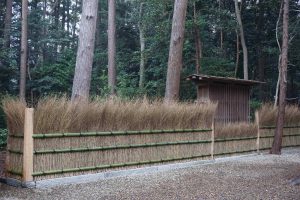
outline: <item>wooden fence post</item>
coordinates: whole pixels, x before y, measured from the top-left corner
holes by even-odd
[[[211,159],[214,159],[214,148],[215,134],[215,120],[213,117],[212,126],[211,141]]]
[[[255,113],[255,119],[257,126],[257,140],[256,144],[257,148],[257,153],[259,153],[260,149],[260,127],[259,114],[257,110]]]
[[[33,180],[33,175],[32,177],[33,171],[33,119],[34,109],[32,108],[26,108],[25,111],[24,131],[24,138],[23,157],[23,180],[24,182],[28,182]]]

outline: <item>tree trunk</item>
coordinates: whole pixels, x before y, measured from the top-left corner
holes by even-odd
[[[239,65],[240,51],[240,40],[238,30],[236,30],[236,58],[235,73],[235,77],[237,78],[238,69]]]
[[[177,101],[179,97],[180,76],[182,65],[182,55],[184,38],[185,22],[187,6],[188,0],[175,0],[173,17],[171,37],[170,44],[168,63],[167,75],[165,95],[165,102]]]
[[[70,7],[71,1],[69,0],[67,0],[67,32],[69,36],[70,30]]]
[[[195,73],[198,74],[200,73],[201,69],[202,50],[202,42],[201,40],[199,26],[197,24],[197,17],[196,6],[194,2],[194,31],[195,49],[195,58],[196,62]],[[198,89],[197,90],[198,92]]]
[[[259,81],[263,82],[265,73],[264,74],[265,68],[265,54],[263,50],[263,46],[262,41],[265,41],[265,36],[263,28],[264,22],[264,15],[265,13],[264,2],[259,2],[258,7],[259,5],[259,14],[256,20],[257,22],[257,37],[256,35],[257,44],[258,68],[258,75]],[[261,101],[264,101],[265,97],[264,92],[264,84],[260,84],[259,87],[259,97]]]
[[[263,82],[264,81],[265,73],[265,65],[266,59],[265,55],[260,48],[258,51],[260,55],[259,54],[258,63],[258,73],[259,81]],[[264,84],[260,84],[259,87],[259,96],[261,101],[264,101],[265,99]]]
[[[285,112],[286,99],[287,81],[287,74],[288,52],[288,46],[289,38],[288,34],[289,6],[289,0],[284,0],[283,11],[283,28],[282,49],[281,63],[280,74],[281,72],[280,87],[279,102],[278,109],[277,122],[276,126],[274,139],[272,147],[270,153],[275,154],[281,154],[281,150],[283,131]]]
[[[6,3],[6,9],[4,29],[4,46],[3,44],[4,49],[9,49],[10,47],[10,39],[11,27],[12,11],[12,2],[13,4],[12,0],[7,0]]]
[[[248,80],[248,52],[245,39],[243,27],[241,16],[241,14],[240,10],[238,6],[238,0],[235,0],[235,9],[237,20],[239,27],[240,31],[240,35],[241,43],[243,51],[243,61],[244,79],[247,80]]]
[[[76,10],[78,6],[78,0],[75,0],[75,3],[74,10],[72,10],[72,16],[73,14],[72,18],[73,16],[72,27],[72,38],[75,39],[76,35],[76,26],[77,22],[75,18],[76,12]]]
[[[28,26],[27,22],[28,12],[28,1],[26,0],[22,0],[22,18],[21,37],[21,49],[20,68],[20,82],[19,97],[21,101],[25,102],[26,88],[26,77],[27,59],[27,38]]]
[[[63,40],[65,40],[66,34],[65,33],[66,17],[66,0],[62,0],[62,16],[61,33],[62,33],[61,37],[65,39]],[[65,41],[62,41],[61,43],[61,47],[62,51],[63,52],[65,48]]]
[[[95,46],[96,50],[98,48],[100,48],[101,40],[101,33],[100,29],[101,19],[102,21],[101,16],[101,1],[98,1],[98,7],[97,18],[96,33]]]
[[[143,14],[143,8],[144,4],[143,1],[140,5],[139,27],[140,41],[140,66],[139,83],[139,87],[141,90],[144,86],[145,74],[145,61],[146,63],[145,56],[145,39],[144,28],[142,20]]]
[[[278,33],[279,25],[281,18],[283,10],[283,0],[281,0],[280,11],[279,9],[279,14],[276,24],[276,39],[279,51],[278,66],[278,76],[276,88],[274,102],[274,107],[276,107],[278,103],[279,87],[279,85],[281,77],[280,69],[281,63],[282,50],[281,47],[279,40]]]
[[[78,48],[77,52],[75,72],[73,83],[72,94],[72,100],[88,100],[90,87],[92,67],[93,62],[95,39],[95,35],[97,18],[98,4],[98,0],[91,0],[89,1],[83,1],[82,8],[82,13],[80,25],[79,40]]]
[[[54,19],[55,25],[56,35],[57,33],[56,37],[58,37],[55,39],[59,39],[60,36],[58,35],[59,31],[59,25],[60,19],[59,21],[60,12],[60,8],[61,0],[56,0],[54,10]],[[55,42],[54,49],[54,57],[56,61],[57,59],[57,54],[59,51],[59,49],[58,42]]]
[[[101,1],[98,1],[98,5],[97,20],[96,30],[95,43],[95,49],[97,53],[100,51],[101,47],[101,32],[100,27],[102,19],[101,18]],[[94,64],[97,72],[98,74],[98,72],[101,67],[101,59],[97,58],[94,62],[95,62]]]
[[[110,94],[112,95],[116,95],[116,66],[115,62],[116,56],[116,33],[115,14],[116,13],[115,6],[115,0],[108,0],[108,85],[110,89]]]
[[[223,54],[223,29],[224,28],[220,27],[220,48]],[[221,10],[221,5],[222,1],[220,0],[219,1],[219,9],[218,7],[220,13]],[[221,18],[219,15],[219,19],[221,22]]]
[[[41,36],[43,40],[46,38],[47,32],[46,18],[47,12],[47,0],[43,0],[43,26]],[[42,42],[42,45],[40,47],[39,58],[39,62],[42,66],[45,61],[46,53],[46,42]]]

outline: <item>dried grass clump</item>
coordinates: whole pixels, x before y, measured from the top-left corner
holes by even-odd
[[[7,122],[7,127],[9,131],[9,134],[23,134],[24,124],[24,111],[26,107],[26,104],[17,99],[9,98],[7,98],[2,101],[2,103],[3,109],[6,116]]]
[[[215,138],[227,138],[242,137],[246,137],[257,136],[257,125],[253,123],[248,123],[244,122],[242,123],[238,123],[220,124],[216,125],[215,130]]]
[[[34,116],[34,133],[72,132],[101,131],[117,131],[159,129],[182,129],[205,128],[211,128],[212,120],[216,108],[216,104],[209,103],[205,104],[187,103],[164,103],[160,100],[150,101],[146,99],[128,101],[117,99],[96,99],[90,102],[71,102],[67,97],[49,97],[39,101],[36,106]],[[9,116],[8,120],[13,124],[15,119]],[[15,114],[23,116],[23,109]],[[19,102],[13,101],[9,104],[20,104]],[[6,105],[6,113],[11,112]]]
[[[278,110],[276,106],[275,108],[272,104],[268,103],[269,104],[265,104],[258,110],[259,114],[260,125],[263,126],[275,126],[276,124],[276,119]],[[300,125],[300,110],[298,106],[292,105],[288,105],[287,107],[286,105],[285,120],[285,124],[286,126],[293,125]]]

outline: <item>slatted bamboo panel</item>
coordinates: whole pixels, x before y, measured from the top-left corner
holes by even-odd
[[[282,146],[285,147],[296,146],[300,146],[300,127],[296,126],[294,127],[285,127],[283,130],[283,137]],[[260,130],[260,149],[271,149],[274,137],[275,127],[261,127]]]
[[[154,133],[140,134],[142,133],[130,134],[123,133],[108,135],[104,134],[101,136],[80,136],[75,137],[70,135],[70,137],[44,137],[34,138],[34,180],[39,180],[67,176],[99,172],[112,168],[125,168],[136,167],[144,163],[147,165],[181,160],[186,159],[206,159],[211,156],[211,130],[206,130],[202,132],[180,132]],[[63,173],[59,173],[58,170],[63,170]]]
[[[9,135],[7,145],[6,163],[6,171],[8,172],[6,176],[10,178],[21,180],[22,176],[23,164],[23,154],[22,156],[23,150],[23,137],[10,137]]]

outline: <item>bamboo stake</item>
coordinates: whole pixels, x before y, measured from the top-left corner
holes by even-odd
[[[259,117],[259,113],[257,110],[255,113],[255,120],[257,124],[257,140],[256,144],[257,148],[257,153],[259,153],[260,149],[260,128]]]
[[[25,111],[24,133],[24,140],[23,159],[23,181],[25,182],[32,181],[33,179],[33,175],[32,177],[33,171],[33,126],[33,117],[34,109],[32,108],[26,108]]]
[[[215,121],[213,116],[212,125],[211,140],[211,159],[214,159],[214,149],[215,135]]]

